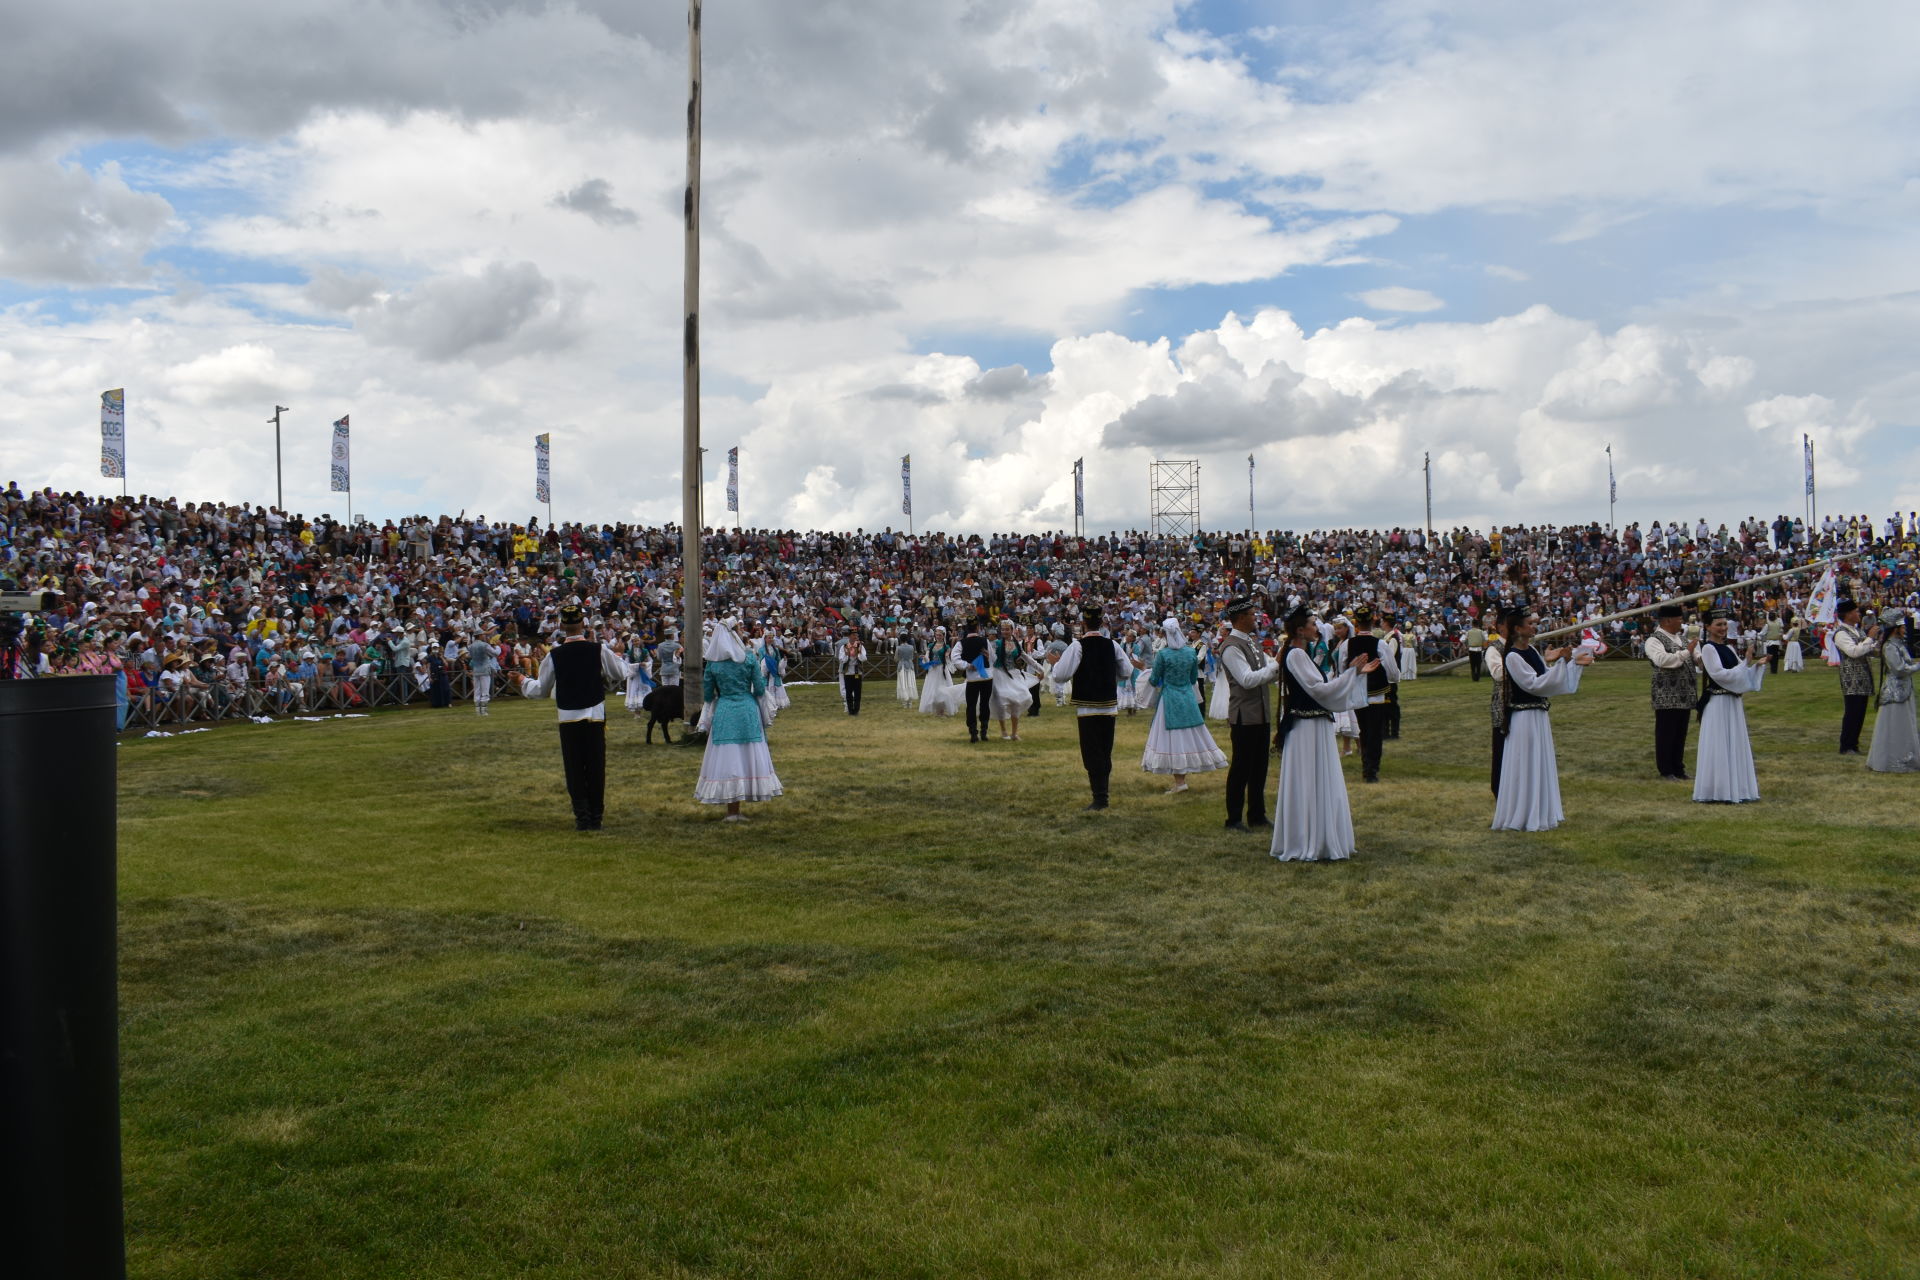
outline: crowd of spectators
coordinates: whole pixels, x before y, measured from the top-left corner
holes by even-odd
[[[59,607],[30,621],[20,673],[125,672],[132,718],[140,722],[354,708],[369,701],[446,700],[474,642],[494,646],[507,672],[535,671],[568,600],[587,605],[596,634],[634,659],[671,661],[681,596],[681,533],[674,526],[514,523],[461,515],[351,524],[260,507],[22,489],[10,483],[0,495],[0,573],[23,588],[61,591]],[[1304,601],[1328,617],[1364,606],[1399,629],[1426,662],[1457,656],[1465,630],[1515,598],[1563,623],[1599,617],[1683,593],[1727,587],[1719,603],[1749,617],[1789,613],[1812,585],[1806,574],[1743,592],[1740,582],[1838,552],[1847,589],[1866,602],[1898,603],[1913,597],[1920,514],[1885,518],[1748,518],[1732,528],[1684,519],[1610,531],[1596,524],[1447,530],[1430,538],[1419,529],[1211,532],[1173,538],[1134,530],[1095,535],[706,530],[701,543],[705,609],[742,619],[795,662],[827,658],[837,637],[856,630],[878,662],[891,663],[894,641],[1009,618],[1028,630],[1065,635],[1083,603],[1096,602],[1140,628],[1170,614],[1211,625],[1227,598],[1251,591],[1279,614]],[[1602,628],[1603,637],[1625,649],[1644,619]]]

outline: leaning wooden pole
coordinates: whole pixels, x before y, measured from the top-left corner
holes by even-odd
[[[686,721],[690,726],[698,722],[702,690],[702,634],[701,497],[699,287],[700,242],[699,233],[702,98],[701,67],[701,0],[689,0],[689,83],[687,103],[687,176],[684,200],[685,241],[683,359],[683,501],[682,524],[683,607],[682,634]]]
[[[1748,579],[1719,585],[1700,591],[1659,600],[1643,606],[1590,619],[1584,619],[1567,626],[1536,633],[1535,642],[1578,633],[1586,629],[1649,613],[1663,606],[1688,603],[1823,568],[1834,562],[1851,557],[1853,553],[1838,553],[1801,565]],[[1422,675],[1444,674],[1468,662],[1469,658],[1461,657],[1444,662],[1424,671]]]

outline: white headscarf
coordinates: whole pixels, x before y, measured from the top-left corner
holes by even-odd
[[[723,621],[715,621],[709,624],[710,629],[707,638],[705,660],[715,662],[744,662],[747,656],[745,648],[728,623]]]
[[[1187,644],[1184,628],[1180,621],[1173,617],[1167,617],[1161,625],[1166,637],[1166,648],[1185,648]]]

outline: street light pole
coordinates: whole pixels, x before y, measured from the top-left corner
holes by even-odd
[[[682,662],[685,714],[689,724],[697,723],[702,689],[703,647],[702,620],[702,460],[701,456],[699,302],[702,83],[701,52],[702,0],[688,0],[689,65],[687,108],[687,173],[684,197],[682,537]]]
[[[284,511],[281,444],[281,413],[288,411],[288,407],[276,405],[272,422],[275,428],[276,466],[276,508]]]

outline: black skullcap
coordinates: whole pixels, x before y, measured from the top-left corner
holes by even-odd
[[[1499,625],[1504,628],[1523,622],[1532,614],[1532,609],[1526,603],[1520,603],[1504,606],[1499,615]]]
[[[569,627],[584,625],[585,619],[584,611],[579,605],[569,604],[560,608],[559,617],[562,626]]]
[[[1289,639],[1304,625],[1312,619],[1313,615],[1311,610],[1303,605],[1295,608],[1286,617],[1283,624],[1283,632]]]
[[[1239,614],[1256,608],[1256,601],[1251,596],[1241,596],[1228,601],[1224,608],[1224,613],[1229,619]]]
[[[1662,604],[1655,611],[1656,619],[1679,618],[1686,616],[1682,606],[1678,604]]]

